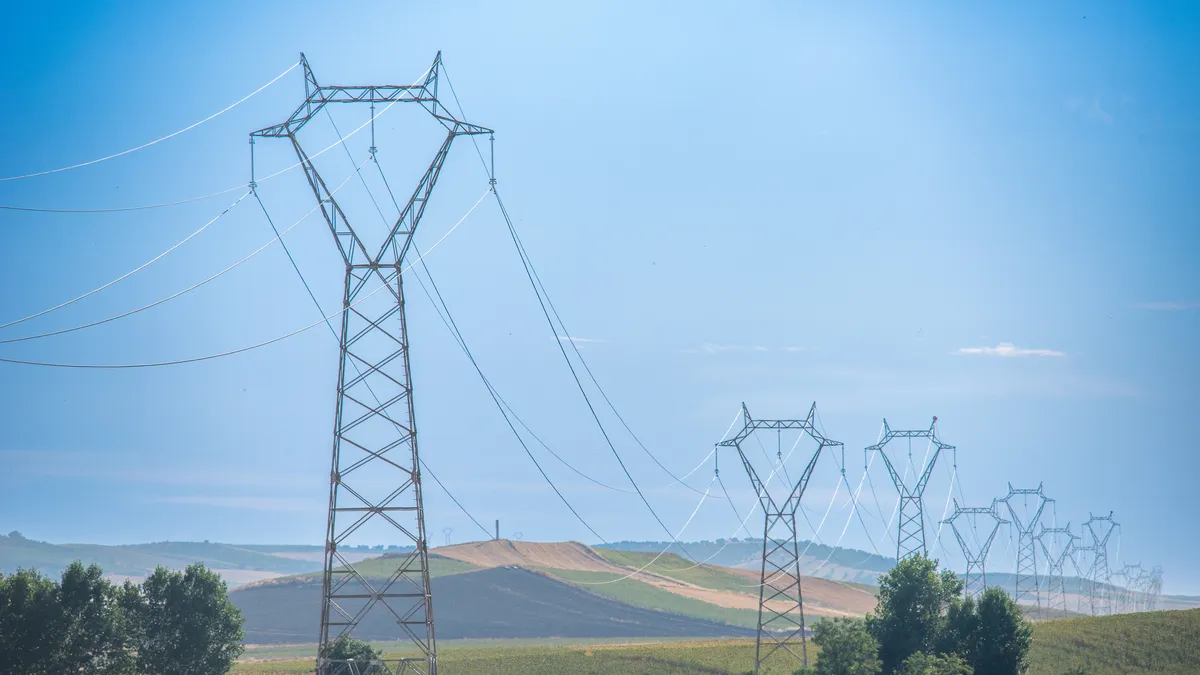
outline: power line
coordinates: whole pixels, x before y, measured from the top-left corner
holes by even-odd
[[[184,295],[205,285],[240,266],[277,242],[283,243],[281,238],[299,225],[320,207],[316,206],[298,220],[281,232],[271,222],[271,226],[276,235],[274,239],[270,240],[248,255],[205,279],[175,293],[135,309],[92,322],[50,332],[0,340],[0,345],[43,338],[65,334],[97,326],[130,316],[152,308]],[[333,190],[333,194],[340,190],[350,179],[349,177]],[[254,195],[266,215],[266,210],[255,191]],[[272,221],[268,213],[267,220]]]
[[[5,363],[46,367],[83,369],[134,369],[180,365],[211,360],[246,352],[273,344],[307,331],[323,323],[336,316],[340,316],[378,292],[389,287],[385,283],[361,297],[341,310],[326,316],[320,320],[280,336],[244,347],[198,357],[155,362],[120,364],[87,364],[48,362],[7,358],[0,358],[0,362]],[[482,203],[483,196],[450,230],[419,258],[418,263],[443,241]],[[412,264],[400,272],[411,270]]]
[[[76,164],[55,169],[22,175],[0,178],[0,182],[13,181],[63,172],[92,165],[126,155],[152,146],[175,137],[207,122],[231,110],[273,84],[301,64],[298,61],[264,85],[225,108],[203,119],[188,126],[152,141],[143,144],[111,155]]]
[[[24,206],[0,205],[0,210],[8,210],[39,213],[74,214],[87,214],[128,212],[163,208],[197,202],[246,188],[253,188],[258,184],[270,180],[302,166],[303,162],[297,162],[260,178],[251,177],[251,181],[209,194],[179,200],[153,204],[108,208],[69,209],[28,207]],[[393,101],[382,109],[373,119],[361,125],[335,142],[308,157],[309,161],[322,155],[355,135],[385,113],[399,101]],[[251,164],[253,169],[253,144],[251,150]],[[428,68],[421,77],[428,73]]]
[[[542,476],[559,498],[588,531],[603,543],[608,543],[578,512],[549,477],[534,456],[509,419],[497,395],[484,375],[475,358],[466,343],[443,300],[441,302],[442,308],[447,312],[447,316],[443,320],[451,331],[456,340],[481,378],[510,429],[527,455],[531,460]],[[440,301],[441,295],[427,267],[423,267],[430,280],[430,285],[433,287]],[[419,274],[415,277],[428,296],[429,294]],[[559,457],[560,461],[566,462]],[[431,295],[430,300],[434,302]]]
[[[559,347],[561,353],[583,398],[605,441],[621,468],[647,509],[660,526],[685,553],[687,552],[685,547],[675,539],[670,530],[652,507],[630,472],[613,444],[581,382],[579,377],[561,341],[557,339],[558,333],[547,307],[548,299],[543,300],[544,289],[539,293],[539,285],[532,270],[532,265],[519,241],[515,228],[494,185],[492,190],[522,262],[524,269],[537,297],[539,304]],[[569,335],[564,326],[562,334]],[[559,325],[563,326],[560,319]]]
[[[88,292],[49,308],[10,322],[0,325],[0,329],[7,328],[53,312],[68,306],[102,291],[150,266],[195,237],[219,220],[251,194],[251,191],[247,191],[215,217],[187,236],[161,253],[134,269]]]

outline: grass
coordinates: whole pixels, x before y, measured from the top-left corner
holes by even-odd
[[[378,557],[367,559],[354,563],[354,569],[367,578],[387,578],[395,572],[397,562],[395,558]],[[471,571],[479,568],[471,564],[433,554],[428,555],[430,577],[433,578]],[[323,572],[319,571],[271,580],[272,584],[291,581],[318,581],[322,579]]]
[[[652,644],[600,644],[584,645],[552,640],[533,644],[510,641],[461,641],[439,645],[439,664],[444,675],[469,675],[521,673],[568,675],[632,672],[654,674],[745,673],[753,666],[754,640],[658,641]],[[1195,675],[1200,663],[1200,609],[1065,620],[1035,624],[1029,675],[1060,675],[1075,667],[1091,675]],[[298,675],[312,672],[312,645],[290,648],[305,650],[306,659],[272,662],[241,662],[232,672],[239,675]],[[764,673],[792,673],[796,668],[795,663],[772,659]],[[263,658],[268,652],[254,648],[245,655],[249,658]],[[809,643],[810,663],[815,663],[817,648]]]
[[[640,569],[646,566],[646,572],[666,577],[708,589],[728,591],[744,594],[757,593],[756,585],[747,579],[723,570],[705,565],[696,566],[691,562],[673,553],[664,554],[651,564],[657,554],[629,551],[620,551],[608,549],[593,549],[610,562],[636,569]]]
[[[658,642],[651,644],[548,646],[504,646],[488,647],[439,645],[439,672],[445,675],[505,675],[514,674],[595,675],[623,672],[664,675],[745,673],[753,666],[755,646],[753,640],[715,640],[707,641]],[[240,662],[232,672],[236,675],[299,675],[313,672],[312,659],[280,662]],[[761,672],[776,675],[793,673],[800,665],[795,660],[772,657]],[[810,663],[815,662],[816,646],[809,643]]]
[[[750,628],[757,627],[757,610],[748,609],[726,608],[700,600],[679,595],[634,579],[626,579],[600,585],[578,584],[581,588],[636,607],[659,610],[676,614]],[[608,581],[614,578],[611,573],[543,568],[547,572],[567,582],[589,582]]]
[[[1031,657],[1033,664],[1028,675],[1059,675],[1072,668],[1082,668],[1091,675],[1193,675],[1200,671],[1200,609],[1061,620],[1035,624]]]

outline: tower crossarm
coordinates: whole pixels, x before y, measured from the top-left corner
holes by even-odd
[[[494,133],[490,129],[455,118],[451,112],[441,105],[437,97],[437,83],[441,73],[441,54],[440,51],[421,82],[408,85],[345,85],[323,86],[318,84],[305,56],[301,53],[301,62],[305,78],[306,97],[286,121],[251,132],[252,137],[287,137],[297,132],[329,104],[362,103],[417,103],[426,108],[437,121],[457,135],[478,135]]]

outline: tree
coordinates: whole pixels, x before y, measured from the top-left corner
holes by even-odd
[[[907,658],[898,671],[898,675],[973,675],[973,670],[969,664],[959,656],[946,654],[932,655],[925,653],[917,653]]]
[[[51,662],[62,642],[62,612],[55,582],[34,570],[20,570],[13,575],[0,575],[0,663],[5,668],[4,673],[20,673],[24,675],[58,675]]]
[[[816,664],[816,674],[821,675],[874,675],[880,671],[881,665],[878,655],[878,646],[874,638],[867,632],[864,621],[856,619],[835,619],[818,622],[814,627],[813,640],[820,648]]]
[[[382,658],[382,652],[373,648],[369,643],[341,634],[327,647],[326,658],[333,660],[373,661]]]
[[[939,645],[944,611],[954,598],[962,593],[963,583],[950,571],[937,572],[937,561],[924,556],[914,556],[901,561],[887,573],[881,576],[876,613],[867,616],[867,628],[879,645],[879,655],[884,673],[894,673],[908,657],[921,652],[933,652]]]
[[[127,598],[126,603],[139,607],[138,630],[140,640],[137,657],[138,671],[160,675],[215,675],[227,673],[243,650],[241,642],[243,636],[241,612],[228,600],[226,585],[216,573],[210,571],[200,564],[192,564],[182,573],[159,567],[142,583],[141,602],[135,602]]]
[[[61,613],[59,631],[60,643],[52,659],[53,667],[60,672],[115,675],[133,672],[134,660],[130,652],[131,633],[121,600],[122,591],[104,578],[101,568],[94,564],[86,568],[76,560],[63,573],[61,582],[56,590]]]
[[[979,601],[976,611],[978,618],[978,634],[969,657],[975,669],[975,675],[1019,675],[1026,672],[1029,666],[1028,654],[1032,639],[1032,625],[1024,619],[1017,603],[1002,589],[994,587],[986,590]]]

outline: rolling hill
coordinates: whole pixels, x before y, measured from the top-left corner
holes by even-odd
[[[757,572],[706,565],[696,565],[671,553],[654,560],[651,554],[591,548],[579,543],[538,543],[495,540],[432,549],[429,562],[435,588],[439,636],[445,635],[444,621],[449,623],[452,636],[472,638],[733,636],[742,634],[757,625]],[[247,641],[274,642],[313,638],[320,597],[319,573],[308,573],[251,584],[231,592],[231,599],[242,608],[247,620]],[[822,579],[804,578],[806,616],[860,616],[875,606],[874,595],[860,586]],[[519,588],[552,617],[584,606],[603,611],[586,622],[561,615],[562,624],[513,620],[522,605],[503,600],[510,592],[505,588]],[[361,561],[356,568],[368,577],[384,578],[391,572],[388,556]],[[462,605],[456,600],[467,588],[480,599],[472,605]],[[369,630],[384,632],[385,623]]]

